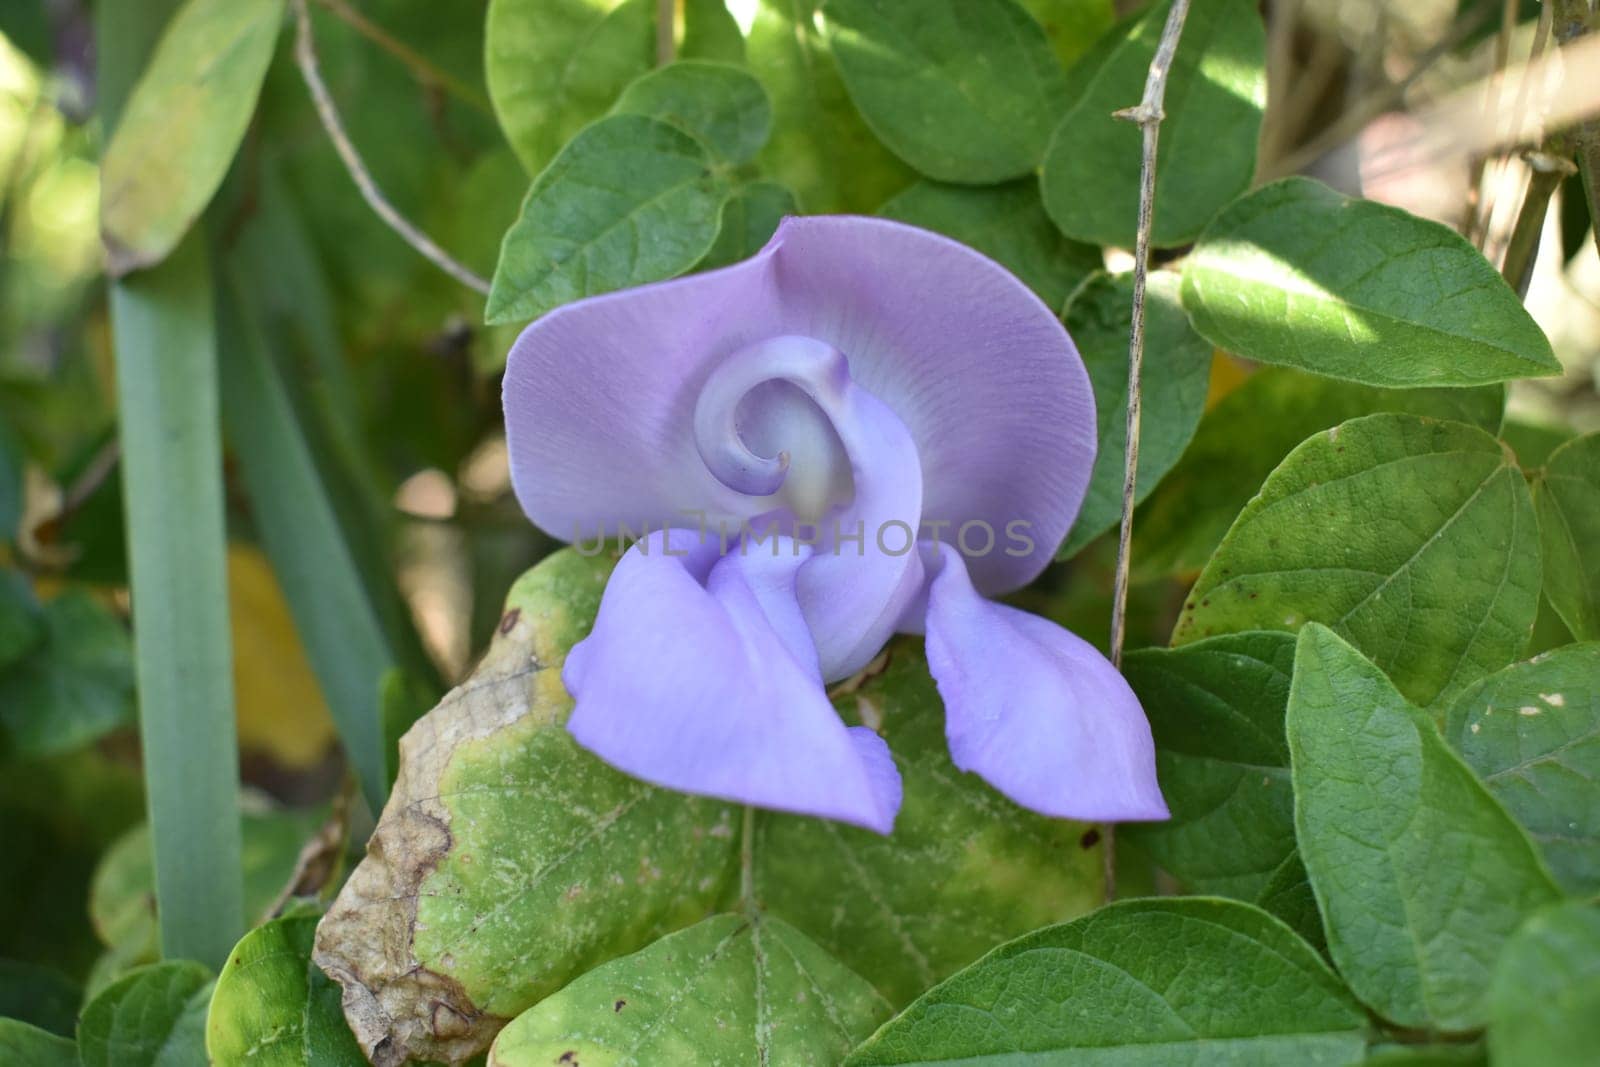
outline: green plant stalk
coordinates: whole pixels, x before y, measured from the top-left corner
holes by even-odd
[[[115,356],[142,746],[162,949],[167,956],[193,958],[219,968],[244,929],[237,759],[226,580],[221,444],[217,405],[215,336],[209,256],[201,235],[192,232],[164,263],[111,285],[110,306]],[[97,46],[102,123],[106,137],[178,0],[133,0],[105,6],[97,15]]]
[[[207,250],[199,233],[191,233],[163,264],[112,284],[111,293],[143,758],[163,954],[220,966],[243,930],[237,757],[226,575],[220,427],[217,408],[215,331]]]
[[[379,702],[384,675],[397,665],[365,589],[285,387],[235,270],[226,270],[218,303],[222,324],[221,383],[227,430],[263,541],[365,797],[374,812],[381,811],[391,779]]]

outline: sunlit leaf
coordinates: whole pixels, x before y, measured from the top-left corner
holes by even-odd
[[[530,173],[537,174],[580,129],[608,111],[625,86],[651,68],[655,60],[654,0],[490,0],[487,18],[485,68],[490,96],[507,138]]]
[[[618,114],[636,114],[657,118],[699,139],[719,160],[731,164],[745,163],[755,156],[771,133],[772,109],[760,82],[742,68],[728,64],[694,60],[680,60],[643,76],[626,87],[612,111]]]
[[[614,115],[589,126],[539,175],[523,204],[521,216],[506,234],[485,314],[490,323],[531,320],[569,301],[650,281],[666,279],[688,270],[709,251],[717,235],[724,191],[707,152],[695,138],[659,120],[639,115]]]
[[[1348,198],[1311,179],[1291,178],[1268,185],[1234,202],[1209,225],[1184,268],[1183,302],[1197,330],[1223,349],[1263,362],[1292,365],[1324,375],[1383,387],[1465,386],[1560,373],[1549,343],[1515,293],[1477,250],[1451,228],[1372,201]]]
[[[1191,7],[1167,83],[1157,162],[1157,193],[1152,240],[1160,248],[1193,240],[1219,208],[1246,188],[1252,177],[1266,91],[1264,30],[1256,5],[1248,0],[1209,0]],[[1050,140],[1040,179],[1049,215],[1067,236],[1092,243],[1133,248],[1138,211],[1141,134],[1139,125],[1116,118],[1114,112],[1137,105],[1171,4],[1162,1],[1133,16],[1100,39],[1069,71],[1064,95],[1068,103]]]
[[[244,135],[283,22],[286,0],[187,0],[173,18],[132,93],[104,155],[101,167],[101,225],[112,273],[120,274],[161,261],[171,252],[215,194]]]

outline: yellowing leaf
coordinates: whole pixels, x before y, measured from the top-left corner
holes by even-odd
[[[284,16],[284,0],[189,0],[174,15],[149,64],[137,82],[102,161],[101,227],[111,273],[118,275],[159,262],[171,252],[216,192],[250,121]]]
[[[239,745],[245,751],[261,751],[289,769],[308,768],[325,757],[335,735],[330,713],[297,633],[285,599],[265,555],[252,545],[234,544],[228,551],[228,571]]]

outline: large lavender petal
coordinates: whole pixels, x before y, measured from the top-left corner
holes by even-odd
[[[969,544],[983,545],[992,530],[997,544],[970,561],[974,583],[989,592],[1018,587],[1041,571],[1079,508],[1093,461],[1096,416],[1088,380],[1072,343],[1050,310],[1003,268],[961,244],[897,222],[851,217],[790,218],[758,256],[724,270],[584,300],[554,311],[526,329],[509,355],[504,390],[514,484],[530,518],[565,540],[645,523],[682,525],[684,509],[704,511],[712,522],[752,517],[772,509],[771,498],[720,481],[702,462],[695,443],[694,413],[701,389],[716,368],[733,353],[760,341],[789,334],[811,337],[843,352],[855,382],[878,399],[906,426],[918,454],[925,483],[923,519],[947,524],[946,539],[970,522]],[[1006,538],[1008,525],[1032,544]]]
[[[1048,815],[1096,821],[1160,820],[1169,817],[1155,774],[1154,748],[1149,725],[1135,695],[1120,674],[1093,646],[1048,620],[984,599],[975,591],[959,556],[946,550],[929,592],[926,631],[927,659],[945,705],[947,738],[954,763],[962,769],[976,772],[1018,804]]]
[[[567,727],[579,743],[623,771],[662,786],[758,806],[840,820],[887,834],[899,805],[898,775],[882,739],[863,742],[835,713],[822,687],[814,653],[793,592],[794,573],[808,555],[788,541],[779,553],[730,554],[718,560],[719,546],[687,530],[655,534],[630,550],[610,578],[592,634],[570,652],[562,677],[576,702]]]

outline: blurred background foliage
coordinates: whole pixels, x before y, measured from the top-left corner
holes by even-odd
[[[142,811],[110,337],[98,225],[98,125],[90,0],[7,0],[0,22],[0,828],[0,1016],[28,996],[35,1017],[48,1018],[50,982],[94,988],[153,955],[153,897]],[[524,520],[510,492],[497,374],[516,327],[483,327],[481,298],[417,255],[363,203],[316,115],[283,33],[240,157],[210,215],[212,240],[233,249],[234,283],[251,293],[251,309],[397,665],[384,684],[383,714],[395,732],[466,672],[492,632],[510,581],[554,546]],[[1309,172],[1335,185],[1456,225],[1469,199],[1467,162],[1419,157],[1400,170],[1372,162],[1394,146],[1422,138],[1411,113],[1488,71],[1501,44],[1498,0],[1275,0],[1266,4],[1271,82],[1258,174]],[[531,172],[500,130],[484,77],[486,0],[320,0],[311,7],[323,73],[373,177],[396,208],[481,277],[494,273],[502,233],[516,218]],[[260,918],[304,870],[302,847],[349,790],[324,691],[262,542],[263,531],[234,452],[227,462],[228,573],[242,771],[248,795],[245,847],[247,918]],[[917,179],[872,139],[830,68],[808,2],[730,2],[731,23],[686,0],[684,48],[748,61],[774,97],[776,128],[759,164],[789,184],[806,211],[874,211]],[[1568,371],[1562,378],[1515,384],[1506,434],[1528,467],[1563,438],[1600,427],[1600,266],[1582,199],[1569,182],[1545,233],[1527,301]],[[1114,531],[1018,597],[1104,647],[1109,623]],[[1145,573],[1132,592],[1129,645],[1164,644],[1193,571]],[[1032,2],[1060,56],[1071,59],[1122,12],[1107,2]],[[1482,241],[1492,262],[1507,240],[1525,173],[1517,160],[1491,162],[1481,188]],[[1254,368],[1218,352],[1207,405],[1214,405],[1251,377]],[[1510,47],[1525,54],[1538,10],[1525,2]],[[1535,645],[1571,640],[1548,610]],[[1127,253],[1109,249],[1106,264],[1125,268]],[[564,119],[572,129],[595,116],[580,110]],[[300,500],[273,502],[292,515]]]

